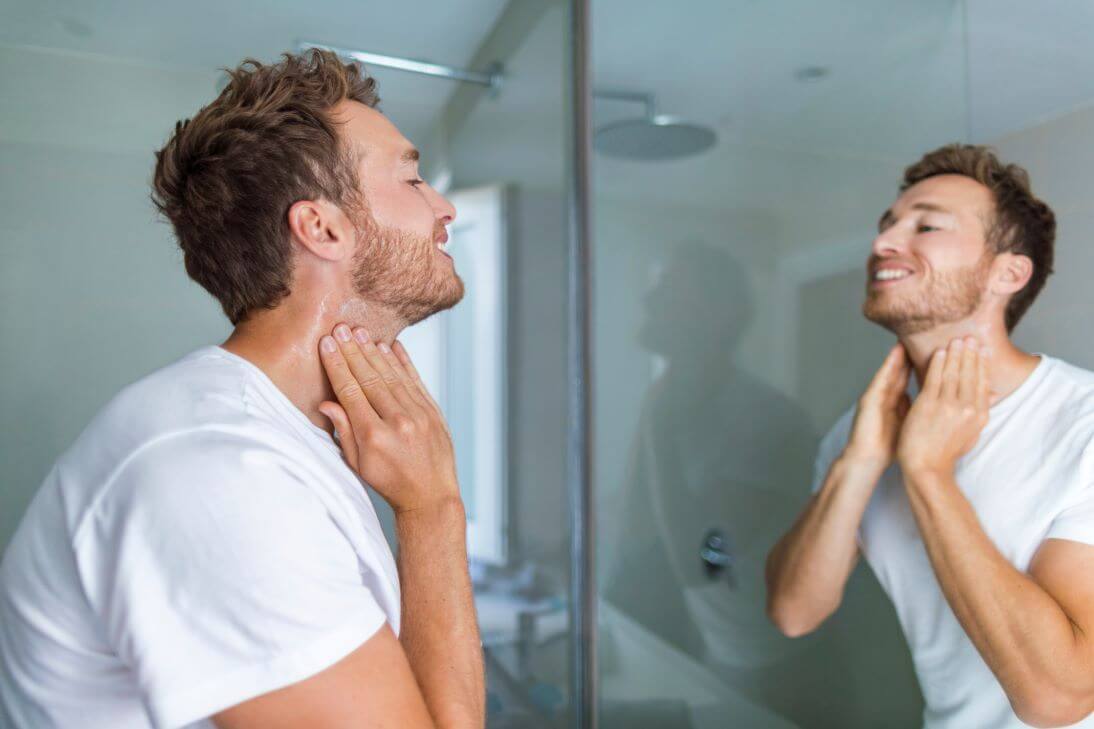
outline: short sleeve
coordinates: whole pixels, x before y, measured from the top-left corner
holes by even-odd
[[[135,675],[155,727],[182,727],[253,697],[305,679],[345,657],[383,626],[386,615],[364,582],[357,554],[308,485],[308,475],[287,451],[237,434],[198,431],[163,438],[129,458],[75,534],[76,558],[91,607],[100,620],[109,642]]]
[[[823,485],[832,464],[845,448],[848,441],[856,409],[852,407],[840,417],[820,442],[814,464],[813,481],[810,493],[816,493]]]
[[[1051,523],[1045,538],[1051,538],[1069,540],[1094,545],[1094,488],[1087,487],[1078,501],[1059,513]]]

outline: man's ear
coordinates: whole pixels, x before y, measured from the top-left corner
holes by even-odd
[[[992,287],[993,292],[1002,295],[1009,296],[1023,289],[1029,281],[1033,273],[1034,268],[1032,260],[1028,256],[1006,252],[998,255],[993,265],[994,271]]]
[[[326,200],[303,200],[295,202],[288,211],[288,221],[290,233],[295,242],[320,258],[331,261],[341,260],[352,254],[354,242],[353,227],[345,213],[337,206]]]

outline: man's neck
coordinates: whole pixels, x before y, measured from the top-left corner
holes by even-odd
[[[982,349],[990,350],[989,373],[993,403],[1007,396],[1021,385],[1037,366],[1039,358],[1020,349],[1011,342],[1008,333],[1001,322],[994,323],[974,318],[940,326],[924,332],[900,337],[913,368],[918,382],[921,387],[933,352],[947,347],[955,338],[974,337]]]
[[[329,420],[319,412],[318,407],[322,402],[336,400],[320,361],[318,347],[320,338],[330,333],[337,323],[345,323],[353,328],[364,327],[374,341],[391,344],[405,326],[388,309],[357,299],[351,299],[339,305],[330,304],[331,296],[312,302],[294,300],[291,296],[274,309],[257,313],[237,325],[232,334],[222,345],[225,349],[249,361],[265,373],[279,390],[317,426],[331,433],[333,428]]]

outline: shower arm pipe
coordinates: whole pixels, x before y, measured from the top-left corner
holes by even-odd
[[[303,51],[314,49],[329,51],[339,56],[361,62],[367,66],[379,66],[439,78],[475,84],[487,87],[495,93],[501,88],[503,77],[502,64],[493,62],[485,71],[474,71],[436,63],[354,49],[349,49],[304,41],[298,44],[298,50]]]
[[[594,97],[609,100],[633,102],[644,104],[646,111],[646,118],[653,119],[656,115],[655,95],[651,93],[637,92],[614,89],[598,89],[593,92]]]

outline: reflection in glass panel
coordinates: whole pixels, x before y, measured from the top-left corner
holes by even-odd
[[[997,145],[1003,157],[1024,165],[1060,218],[1057,274],[1016,334],[1020,346],[1057,353],[1084,367],[1094,363],[1089,338],[1064,333],[1082,330],[1073,300],[1089,308],[1093,294],[1078,282],[1088,262],[1091,115],[1093,54],[1079,38],[1094,19],[1087,4],[1066,2],[1034,8],[1027,3],[978,1],[791,3],[713,2],[641,7],[615,0],[598,0],[593,7],[596,154],[594,188],[595,481],[599,520],[601,725],[608,727],[794,727],[915,726],[922,722],[923,699],[894,610],[865,563],[852,576],[841,608],[820,630],[801,639],[784,638],[765,616],[764,561],[772,545],[788,529],[808,498],[818,440],[860,395],[894,338],[862,318],[864,267],[879,215],[894,201],[903,168],[943,143],[966,140]],[[717,135],[711,148],[666,120],[667,115]]]
[[[891,200],[896,172],[928,144],[965,135],[962,14],[952,2],[887,5],[849,2],[840,14],[816,4],[704,4],[681,15],[666,8],[635,14],[610,1],[594,5],[596,87],[654,93],[659,113],[680,117],[718,135],[715,147],[654,162],[602,152],[596,158],[595,193],[597,471],[602,601],[602,718],[606,726],[630,726],[635,711],[654,717],[647,726],[722,726],[729,715],[737,726],[870,726],[879,717],[916,723],[920,707],[909,660],[890,608],[869,575],[857,574],[846,609],[822,631],[794,641],[779,633],[765,615],[764,563],[769,550],[796,516],[808,494],[817,439],[856,396],[861,373],[843,362],[873,366],[885,337],[838,307],[862,295],[862,269],[875,221]],[[607,93],[598,100],[594,124],[601,131],[643,112]],[[834,347],[829,323],[845,327],[852,346]],[[681,669],[654,678],[645,667],[668,661]],[[662,145],[661,129],[650,126],[644,144]],[[643,645],[645,660],[614,660]],[[854,640],[852,628],[874,634],[871,641]]]

